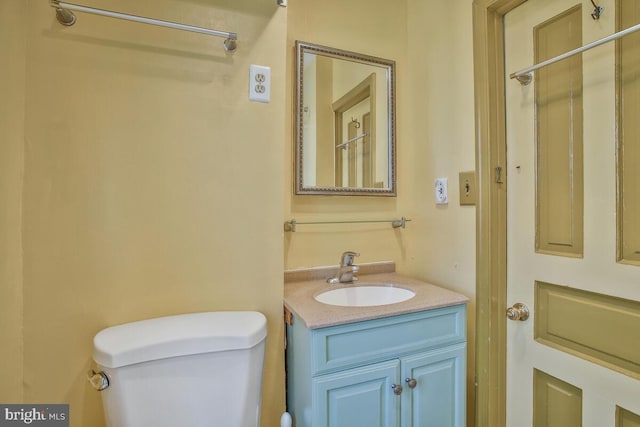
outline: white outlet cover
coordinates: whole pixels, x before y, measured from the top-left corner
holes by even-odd
[[[447,178],[439,178],[435,180],[435,204],[448,204],[448,191]]]
[[[249,97],[250,101],[254,101],[266,103],[270,102],[270,67],[257,65],[250,65],[249,88]]]

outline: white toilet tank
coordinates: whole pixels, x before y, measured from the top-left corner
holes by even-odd
[[[262,377],[266,333],[266,317],[259,312],[245,311],[186,314],[140,321],[107,328],[98,333],[94,339],[94,360],[109,379],[109,386],[101,392],[107,425],[111,427],[259,427]]]

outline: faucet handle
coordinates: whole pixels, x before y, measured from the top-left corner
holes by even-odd
[[[352,251],[347,251],[342,254],[341,261],[341,265],[344,266],[352,266],[354,261],[355,256],[360,256],[360,254]]]

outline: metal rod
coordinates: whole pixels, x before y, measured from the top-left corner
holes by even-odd
[[[391,223],[393,228],[405,228],[407,222],[410,222],[411,220],[404,217],[400,219],[384,220],[355,220],[333,221],[319,221],[303,222],[299,222],[294,219],[285,222],[284,227],[285,231],[296,232],[296,225],[316,225],[339,224],[347,224],[370,223]]]
[[[585,45],[537,64],[513,73],[510,76],[511,79],[515,78],[523,84],[528,84],[531,80],[531,73],[536,70],[543,67],[583,52],[606,43],[620,38],[640,30],[640,23],[624,30]]]
[[[93,8],[75,4],[51,0],[50,5],[59,10],[72,10],[120,19],[154,25],[176,29],[193,32],[222,37],[235,41],[237,38],[237,33],[214,30],[200,27],[149,18],[101,9]]]
[[[361,135],[360,135],[350,139],[341,144],[337,145],[336,144],[336,149],[341,148],[346,149],[346,146],[351,143],[358,140],[363,138],[369,135],[370,134],[366,133]]]

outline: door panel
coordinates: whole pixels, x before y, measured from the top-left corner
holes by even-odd
[[[402,396],[402,427],[462,427],[466,424],[465,407],[465,383],[466,371],[465,360],[466,344],[460,344],[443,349],[419,354],[401,359],[403,386],[405,387]],[[410,380],[415,380],[415,385],[411,387]]]
[[[640,71],[640,65],[637,60],[640,56],[640,33],[636,32],[620,40],[618,47],[618,82],[617,86],[618,112],[618,213],[618,261],[626,263],[640,265],[640,212],[640,168],[636,166],[640,163],[640,128],[637,124],[640,113],[640,84],[637,84]],[[618,25],[620,29],[628,28],[640,22],[640,3],[636,0],[618,0],[617,5]]]
[[[537,281],[535,299],[536,311],[534,331],[536,341],[589,360],[635,378],[640,379],[640,315],[640,302],[618,298],[564,286],[559,286]]]
[[[520,302],[528,306],[532,315],[526,321],[508,321],[507,329],[507,427],[533,425],[534,401],[537,410],[551,410],[555,399],[544,401],[534,397],[534,371],[537,378],[553,378],[573,390],[581,390],[581,420],[564,421],[587,427],[616,426],[616,405],[634,413],[640,413],[640,380],[564,350],[535,340],[534,324],[540,313],[534,298],[536,283],[544,283],[586,291],[580,294],[588,302],[579,306],[588,308],[591,295],[612,296],[613,314],[619,301],[640,302],[640,267],[617,263],[616,192],[616,125],[615,46],[610,43],[586,52],[571,62],[536,73],[531,85],[523,86],[514,79],[505,82],[507,149],[507,300],[509,305]],[[568,14],[580,3],[581,45],[615,33],[615,4],[613,0],[599,1],[606,11],[597,22],[590,17],[593,6],[590,0],[529,0],[505,16],[505,75],[534,64],[536,60],[536,28]],[[571,313],[578,305],[569,297],[554,300],[552,324],[562,332],[567,321],[579,344],[587,347],[593,342],[619,350],[616,340],[616,330],[640,330],[640,318],[624,316],[622,327],[599,328],[587,327],[581,332]],[[556,249],[545,250],[537,241],[546,234],[542,227],[546,227],[565,241],[572,241],[582,232],[582,245],[577,252],[564,253]],[[559,84],[564,103],[559,114],[541,111],[548,101],[544,97],[536,98],[544,88],[556,88]],[[561,32],[568,30],[566,25],[558,28],[559,34],[538,43],[553,47],[555,36],[558,45],[567,41]],[[539,150],[562,134],[559,144],[564,146],[541,157]],[[582,152],[576,157],[576,144],[581,132]],[[550,187],[554,193],[545,201],[539,199]],[[544,214],[549,224],[541,224],[535,213]],[[563,393],[556,386],[546,386],[548,391]],[[574,215],[569,223],[563,215],[566,211]],[[581,96],[581,103],[569,100],[577,95]],[[577,217],[575,205],[584,207]],[[582,180],[575,179],[581,168]],[[593,307],[602,307],[595,298]],[[552,212],[562,207],[560,215]],[[581,82],[571,75],[580,75]],[[554,178],[558,169],[561,178]]]
[[[537,70],[535,90],[536,132],[536,251],[566,256],[583,257],[583,167],[582,70],[582,59],[581,54]],[[582,8],[578,5],[555,17],[534,27],[535,62],[537,63],[582,46]]]
[[[534,368],[534,401],[533,422],[534,426],[580,427],[582,424],[582,390]]]
[[[312,405],[314,413],[312,419],[317,421],[317,426],[332,427],[351,427],[355,426],[380,427],[397,427],[399,423],[399,417],[400,397],[393,394],[392,385],[399,379],[400,367],[399,359],[389,361],[316,377],[312,381],[314,401]]]

